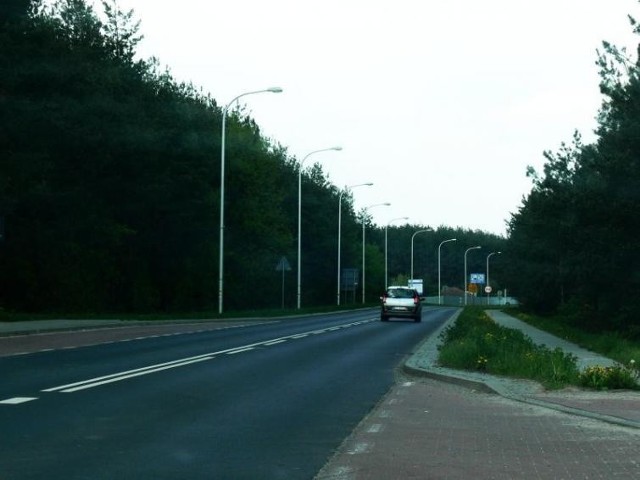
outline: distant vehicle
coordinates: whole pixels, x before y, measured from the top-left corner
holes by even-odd
[[[390,286],[381,298],[382,302],[381,307],[381,321],[388,321],[390,317],[396,317],[411,318],[416,322],[422,321],[422,305],[419,294],[415,289],[403,286]]]

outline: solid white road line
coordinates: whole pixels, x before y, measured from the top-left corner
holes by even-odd
[[[154,369],[148,370],[104,380],[91,383],[87,383],[76,387],[68,388],[61,390],[64,393],[70,393],[91,388],[92,388],[106,384],[144,375],[182,366],[213,359],[213,357],[206,357],[198,359],[166,366]]]
[[[288,340],[305,338],[309,335],[324,333],[373,321],[369,320],[364,322],[356,322],[322,330],[316,330],[292,335],[223,350],[149,366],[89,379],[69,384],[48,388],[41,391],[46,392],[58,392],[69,393],[87,389],[136,377],[200,362],[213,359],[218,355],[226,354],[231,355],[254,350],[257,346],[268,346],[283,343]]]

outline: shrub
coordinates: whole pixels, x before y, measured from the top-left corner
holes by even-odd
[[[618,364],[612,367],[594,366],[585,369],[580,373],[579,382],[581,386],[598,390],[619,389],[640,389],[640,372],[633,359],[627,366]]]

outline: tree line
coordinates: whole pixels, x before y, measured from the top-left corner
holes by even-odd
[[[138,24],[131,11],[122,11],[114,0],[103,1],[99,14],[84,0],[60,0],[46,5],[39,1],[8,0],[0,8],[0,304],[4,309],[35,312],[162,312],[212,310],[217,306],[218,234],[222,108],[212,96],[190,84],[178,82],[153,59],[137,59]],[[361,269],[363,221],[366,228],[366,301],[375,300],[385,285],[385,265],[390,283],[406,281],[413,267],[414,277],[424,279],[427,295],[438,295],[438,246],[444,240],[456,238],[441,249],[441,286],[464,288],[463,255],[467,247],[483,246],[469,254],[468,273],[485,273],[487,255],[493,252],[491,283],[494,291],[507,288],[530,311],[549,314],[560,313],[590,329],[609,328],[638,334],[640,327],[639,223],[635,219],[640,206],[638,155],[640,147],[640,68],[624,49],[605,43],[598,53],[603,100],[594,142],[586,145],[578,134],[556,152],[546,152],[543,172],[528,171],[533,187],[508,221],[507,238],[483,232],[443,226],[415,237],[413,266],[411,262],[411,237],[426,225],[374,225],[364,211],[355,212],[351,195],[331,183],[318,163],[302,171],[302,305],[332,305],[336,300],[338,205],[342,195],[342,267]],[[225,309],[279,308],[283,282],[286,308],[296,306],[298,160],[281,145],[264,137],[255,121],[240,108],[228,113],[226,133]],[[284,256],[293,269],[282,273],[276,267]],[[360,287],[343,300],[361,302]]]
[[[51,3],[10,0],[0,11],[0,216],[4,230],[0,247],[0,304],[4,309],[35,312],[157,312],[214,310],[217,304],[218,244],[222,107],[211,97],[189,83],[179,83],[153,59],[136,59],[136,44],[141,40],[133,11],[122,11],[115,0],[103,1],[100,13],[84,0],[61,0]],[[265,138],[252,118],[239,108],[228,113],[226,126],[225,239],[225,309],[250,309],[279,307],[282,290],[277,264],[285,256],[294,269],[285,273],[286,306],[295,306],[295,265],[297,256],[297,187],[299,163],[283,146]],[[337,277],[337,210],[341,189],[330,183],[317,163],[302,174],[302,300],[304,305],[326,305],[335,302]],[[363,212],[355,212],[350,192],[344,192],[342,204],[342,267],[360,268],[362,221],[367,226],[367,300],[375,299],[384,283],[382,233]],[[391,251],[389,259],[390,271],[408,274],[408,243]],[[389,229],[393,244],[409,234],[410,227]]]
[[[533,189],[509,222],[506,265],[508,269],[508,279],[525,305],[534,311],[551,314],[559,313],[584,328],[618,330],[640,337],[640,223],[637,218],[640,208],[640,66],[625,49],[603,41],[602,49],[597,52],[597,64],[600,70],[600,89],[603,99],[597,118],[596,141],[586,145],[577,132],[569,143],[563,143],[557,152],[545,152],[544,172],[528,171],[533,183]],[[634,33],[640,33],[638,23],[629,16]]]

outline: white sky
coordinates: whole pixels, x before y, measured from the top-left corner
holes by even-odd
[[[569,142],[576,128],[590,142],[601,100],[596,52],[603,39],[627,48],[634,58],[638,39],[633,35],[626,15],[640,17],[638,0],[186,0],[118,0],[123,10],[134,9],[145,38],[138,47],[142,57],[156,56],[178,80],[190,81],[224,105],[241,93],[279,85],[285,92],[278,94],[267,93],[243,97],[243,102],[265,136],[284,146],[299,160],[316,150],[342,145],[343,150],[318,153],[308,158],[305,168],[318,161],[338,188],[372,181],[375,186],[353,189],[356,209],[389,201],[392,206],[371,208],[374,222],[385,226],[393,218],[408,216],[411,224],[460,227],[505,234],[505,224],[532,186],[525,175],[527,164],[542,169],[544,150],[557,151],[562,141]]]

